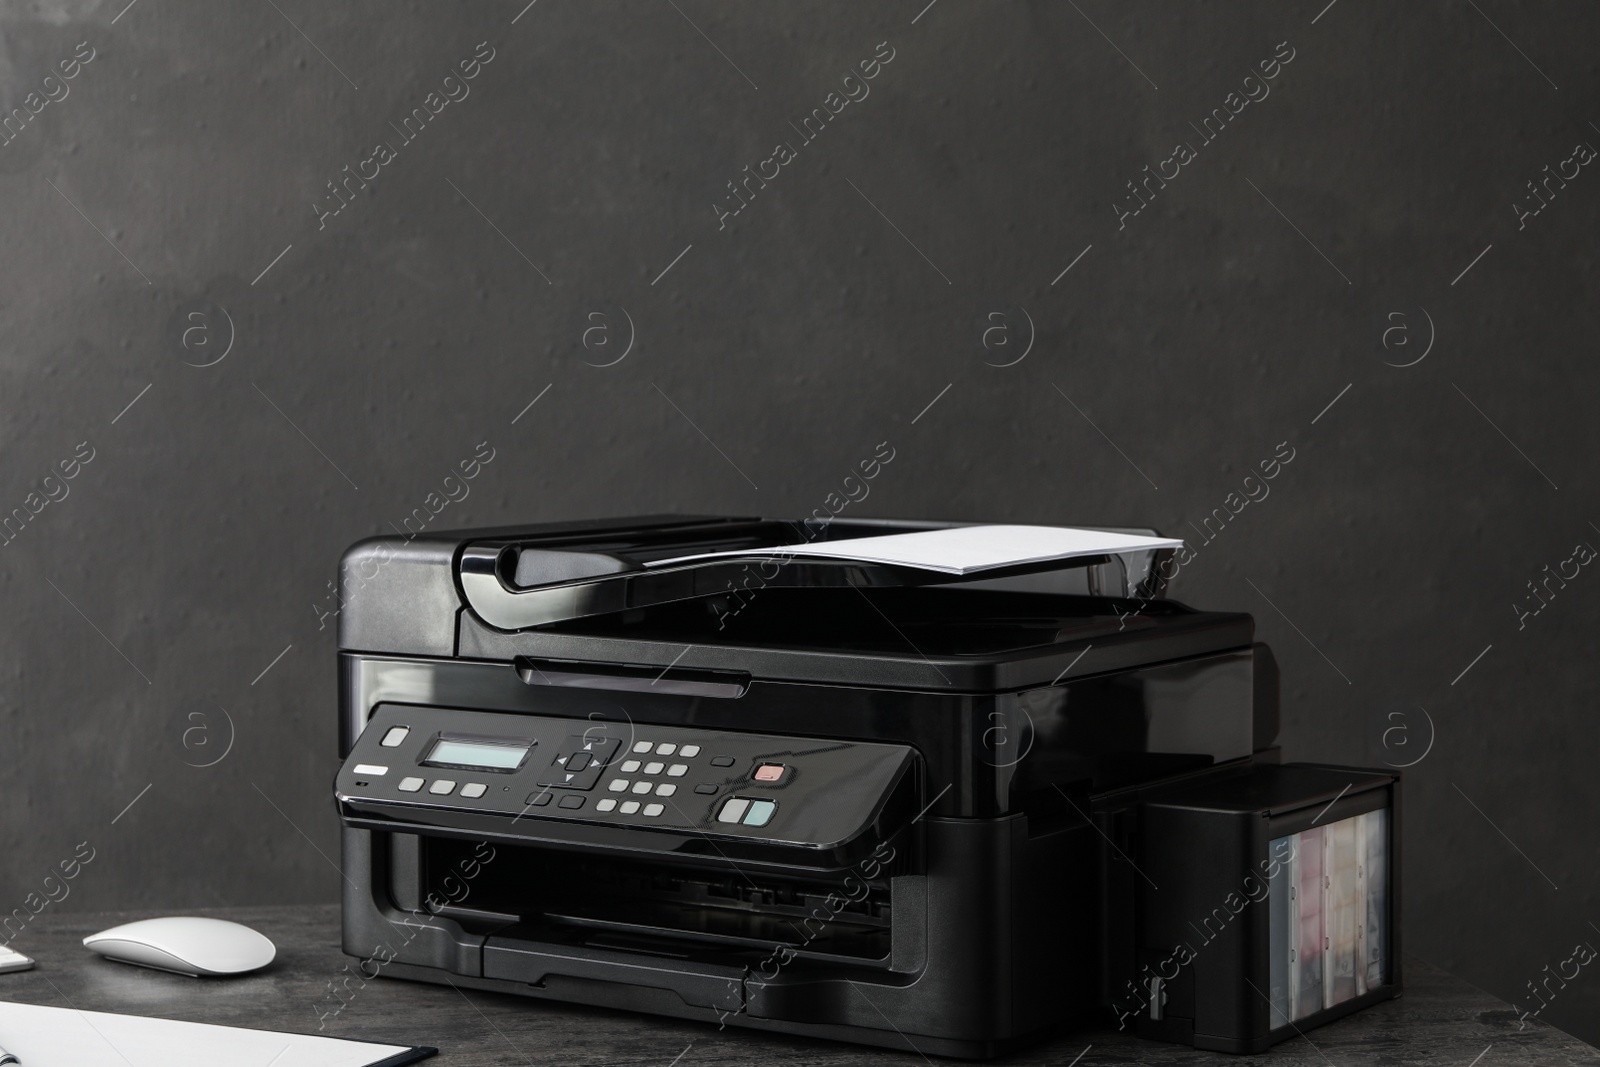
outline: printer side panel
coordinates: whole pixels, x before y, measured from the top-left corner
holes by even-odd
[[[471,866],[464,868],[453,881],[419,891],[414,861],[415,837],[344,827],[341,832],[343,885],[342,944],[344,952],[363,961],[359,971],[364,978],[375,978],[401,963],[435,969],[447,975],[481,976],[483,936],[467,932],[459,923],[436,914],[462,886],[470,885]],[[480,864],[494,861],[494,846],[481,841],[474,849]]]
[[[343,650],[379,651],[398,655],[451,656],[455,650],[456,616],[461,609],[454,574],[456,540],[383,536],[366,539],[351,546],[341,560],[337,594],[318,615],[322,627],[336,616],[339,647]]]

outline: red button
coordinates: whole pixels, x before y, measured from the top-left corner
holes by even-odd
[[[777,764],[762,764],[757,766],[753,774],[753,780],[761,782],[776,782],[782,779],[786,769],[785,765]]]

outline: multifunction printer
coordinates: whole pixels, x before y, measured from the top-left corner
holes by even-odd
[[[1031,561],[964,574],[827,556],[830,543],[958,528],[954,523],[667,516],[368,538],[349,549],[341,564],[338,665],[340,766],[333,786],[343,834],[343,949],[376,975],[955,1057],[988,1058],[1065,1027],[1113,1027],[1203,1048],[1249,1053],[1399,992],[1399,777],[1392,771],[1280,762],[1278,667],[1247,614],[1197,610],[1172,599],[1170,547]]]

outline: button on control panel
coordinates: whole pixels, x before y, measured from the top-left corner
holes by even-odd
[[[617,755],[622,741],[618,738],[607,738],[590,735],[574,735],[566,738],[558,748],[553,758],[538,778],[538,784],[566,789],[589,790],[594,788],[603,770]]]
[[[427,820],[448,827],[451,811],[534,820],[518,830],[555,821],[830,846],[876,820],[891,787],[910,787],[915,754],[906,746],[828,739],[811,739],[621,721],[611,722],[515,713],[379,704],[343,765],[335,788],[342,805],[405,820],[409,809],[433,809]]]
[[[716,816],[719,823],[761,827],[770,822],[777,809],[777,803],[769,798],[731,797],[724,801]]]

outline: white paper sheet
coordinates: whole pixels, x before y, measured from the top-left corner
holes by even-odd
[[[982,525],[709,553],[651,561],[653,567],[711,558],[764,556],[835,559],[910,567],[961,575],[1004,567],[1053,560],[1182,546],[1181,540],[1072,528],[1023,525]]]
[[[378,1044],[320,1037],[13,1003],[0,1003],[0,1047],[17,1056],[26,1067],[267,1067],[368,1067],[410,1050],[411,1046]]]

